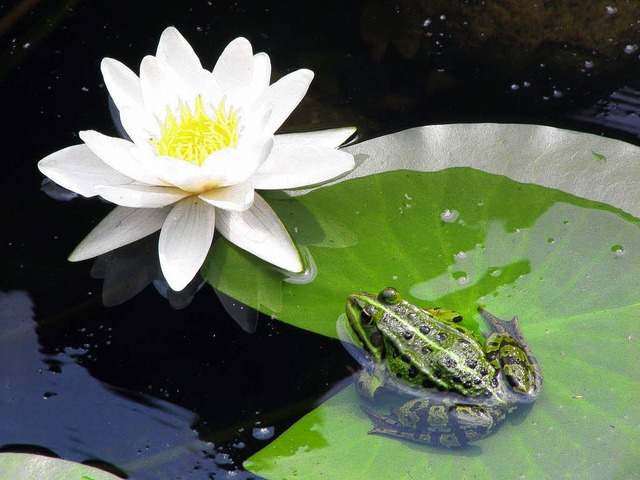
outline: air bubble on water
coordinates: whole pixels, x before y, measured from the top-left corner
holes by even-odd
[[[467,256],[466,252],[461,251],[454,255],[455,260],[458,261],[464,260]]]
[[[494,277],[496,277],[500,276],[502,272],[501,271],[499,268],[493,268],[489,270],[490,275]]]
[[[510,87],[511,90],[514,91],[518,90],[521,87],[517,84],[512,84]]]
[[[425,28],[429,26],[432,22],[430,18],[426,18],[422,24],[423,27]]]
[[[637,51],[638,49],[638,45],[634,44],[629,44],[624,47],[624,53],[627,54],[631,54]]]
[[[613,14],[614,14],[617,12],[617,8],[612,6],[606,6],[605,8],[605,12],[610,15]]]
[[[460,213],[456,210],[452,210],[446,209],[440,216],[441,220],[446,223],[450,223],[455,222],[458,218]]]
[[[412,198],[409,194],[405,194],[404,197],[409,201],[413,200],[412,199]]]
[[[614,245],[611,247],[611,251],[615,253],[615,254],[619,256],[624,255],[625,251],[624,247],[621,245]]]
[[[456,281],[458,285],[465,285],[469,284],[470,280],[468,277],[464,276],[461,277],[456,280]]]
[[[585,61],[584,63],[584,67],[588,69],[593,68],[594,64],[594,62],[590,61]]]
[[[253,432],[252,433],[254,438],[258,440],[267,440],[273,437],[275,432],[275,428],[273,427],[260,427],[258,428],[253,428]]]
[[[399,277],[397,276],[399,275],[393,275],[392,278],[394,281],[397,281]]]
[[[219,453],[216,453],[213,459],[216,465],[220,466],[227,465],[233,465],[233,461],[228,453],[221,452],[217,452]]]

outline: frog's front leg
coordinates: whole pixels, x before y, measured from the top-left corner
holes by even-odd
[[[380,365],[374,364],[365,365],[355,376],[355,383],[356,389],[360,395],[371,400],[374,400],[378,391],[384,388],[386,372]]]
[[[375,410],[362,406],[363,411],[372,419],[373,427],[369,433],[404,438],[418,442],[432,444],[451,448],[462,447],[489,434],[505,417],[506,410],[497,405],[486,407],[474,405],[436,401],[425,398],[419,398],[408,402],[396,409],[392,409],[390,415],[384,415]]]

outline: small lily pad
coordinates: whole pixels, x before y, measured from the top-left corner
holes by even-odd
[[[74,480],[121,480],[121,477],[116,476],[99,469],[85,465],[61,459],[32,454],[18,453],[0,453],[0,478],[5,479],[36,480],[51,480],[55,479]]]

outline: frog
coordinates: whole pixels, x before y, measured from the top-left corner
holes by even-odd
[[[478,334],[461,324],[462,316],[455,311],[444,308],[421,308],[403,299],[394,287],[388,287],[375,294],[363,292],[349,295],[346,304],[346,312],[338,319],[337,330],[339,338],[363,368],[357,372],[355,382],[357,393],[372,402],[385,391],[400,396],[402,403],[387,414],[365,405],[360,406],[373,424],[370,434],[384,435],[447,448],[464,447],[494,432],[510,412],[522,404],[530,404],[536,400],[541,390],[543,378],[537,359],[523,337],[518,317],[503,321],[480,306],[478,310],[489,326],[489,332]]]

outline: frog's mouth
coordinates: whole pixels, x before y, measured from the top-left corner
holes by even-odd
[[[381,337],[373,317],[375,313],[375,308],[371,303],[371,299],[375,299],[375,296],[362,292],[364,293],[352,294],[347,298],[346,307],[346,314],[350,332],[349,336],[352,341],[358,345],[365,351],[374,356],[377,360],[381,360],[383,353]]]
[[[360,298],[360,294],[353,294],[348,297],[346,304],[346,311],[347,319],[351,328],[354,332],[358,332],[361,328],[362,317],[364,311],[365,305],[364,301]],[[359,337],[361,335],[356,335]]]

